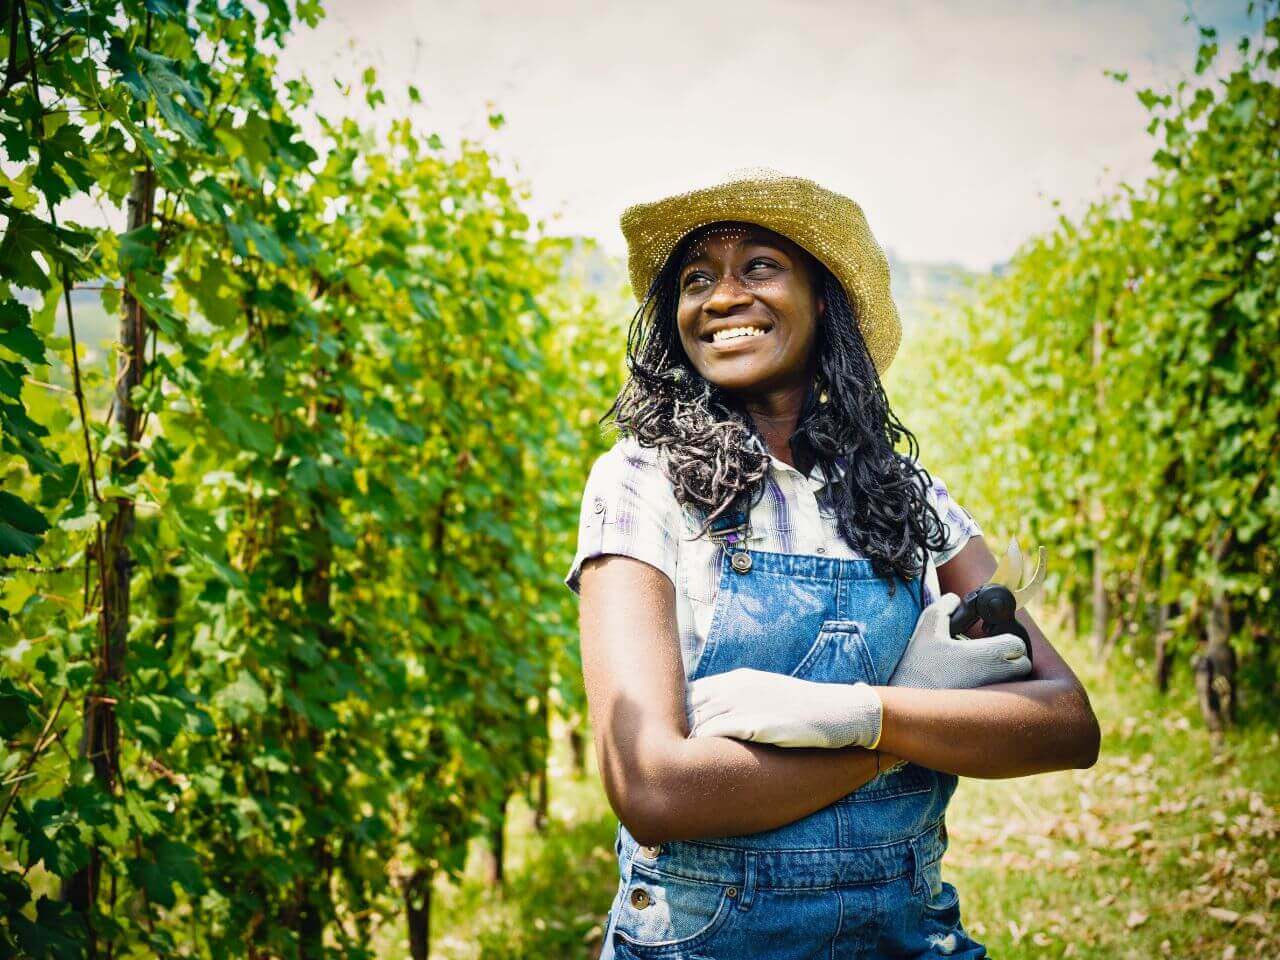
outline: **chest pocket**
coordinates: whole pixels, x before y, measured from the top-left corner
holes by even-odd
[[[749,575],[734,574],[727,558],[721,553],[720,586],[715,599],[704,649],[691,679],[717,674],[741,667],[794,676],[811,681],[837,683],[878,682],[877,668],[868,646],[866,622],[831,618],[833,587],[830,580],[787,575],[774,569],[776,560],[787,558],[780,554],[753,552],[754,564]]]
[[[865,627],[861,622],[846,620],[827,620],[822,623],[817,636],[808,650],[790,674],[798,678],[821,682],[852,683],[860,681],[875,685],[879,684],[874,663],[866,642]]]
[[[695,514],[693,508],[685,507],[683,513],[684,523],[677,549],[678,586],[687,597],[696,604],[710,605],[716,603],[723,572],[723,548],[706,534],[698,536],[702,517]],[[775,518],[761,515],[766,511],[757,510],[752,513],[746,544],[751,552],[777,550],[792,538],[791,526],[780,526]]]
[[[687,529],[678,547],[677,562],[680,588],[691,601],[708,605],[714,602],[721,573],[720,559],[722,550],[716,543],[705,538],[692,539],[694,531]]]
[[[817,498],[818,514],[823,527],[826,540],[833,543],[843,543],[839,533],[838,522],[834,507],[825,491],[819,491]]]

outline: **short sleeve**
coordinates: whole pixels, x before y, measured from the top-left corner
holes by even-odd
[[[571,591],[578,595],[581,567],[591,557],[608,554],[626,555],[653,565],[676,584],[677,534],[680,529],[681,512],[670,483],[658,459],[658,450],[643,447],[626,437],[597,459],[591,468],[582,497],[576,552],[564,582]]]
[[[941,566],[954,557],[965,545],[971,537],[984,535],[975,519],[958,503],[952,499],[944,481],[934,475],[929,497],[943,523],[947,544],[944,549],[933,553],[932,558],[936,566]]]

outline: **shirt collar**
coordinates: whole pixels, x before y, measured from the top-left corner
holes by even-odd
[[[772,467],[779,472],[791,474],[806,481],[811,491],[816,491],[827,485],[831,481],[825,474],[820,464],[816,462],[807,476],[801,474],[799,470],[770,454],[770,462]],[[842,456],[835,459],[835,480],[843,477],[846,471],[846,460]]]

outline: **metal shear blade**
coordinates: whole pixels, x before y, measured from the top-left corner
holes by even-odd
[[[1014,595],[1019,607],[1024,607],[1041,594],[1046,577],[1047,569],[1046,548],[1042,545],[1038,547],[1036,567],[1034,572],[1026,584],[1019,589],[1014,591]]]
[[[990,583],[1006,587],[1012,591],[1017,589],[1021,578],[1022,562],[1021,554],[1016,537],[1013,537],[1004,554],[999,558],[996,569],[989,579]]]
[[[1047,564],[1045,547],[1038,546],[1035,570],[1027,577],[1027,562],[1018,544],[1016,537],[1013,537],[1004,555],[998,561],[996,570],[989,579],[989,582],[1003,586],[1010,590],[1014,597],[1018,607],[1024,607],[1041,593],[1046,576]]]

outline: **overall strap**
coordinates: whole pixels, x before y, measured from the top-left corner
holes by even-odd
[[[735,502],[724,514],[712,521],[709,527],[708,537],[720,545],[728,557],[734,570],[741,574],[749,573],[752,565],[752,560],[746,542],[750,534],[749,511]]]

